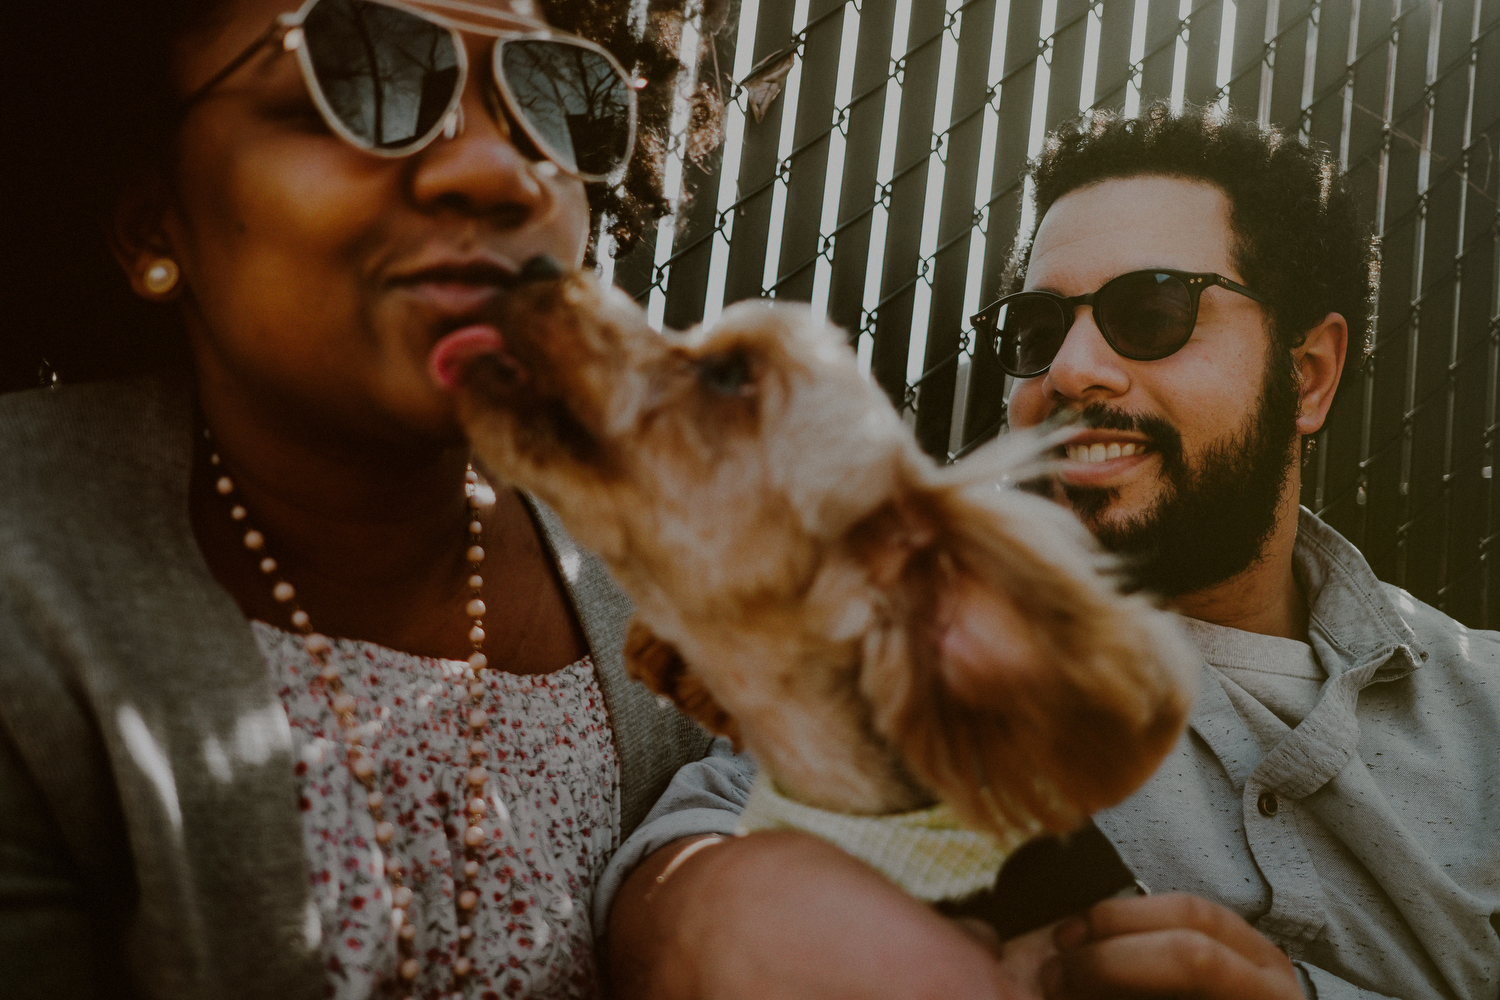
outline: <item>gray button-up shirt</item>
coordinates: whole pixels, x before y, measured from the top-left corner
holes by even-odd
[[[1380,583],[1352,545],[1304,509],[1294,557],[1296,571],[1310,602],[1310,644],[1328,676],[1316,706],[1265,753],[1236,711],[1217,676],[1205,666],[1189,729],[1161,768],[1138,794],[1097,817],[1097,823],[1153,891],[1184,891],[1226,903],[1292,956],[1308,994],[1320,998],[1500,997],[1500,634],[1469,630],[1397,588]]]

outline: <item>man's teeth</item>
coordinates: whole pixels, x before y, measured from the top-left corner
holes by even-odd
[[[1102,443],[1096,443],[1089,445],[1070,445],[1065,449],[1069,460],[1080,462],[1101,462],[1112,459],[1134,455],[1138,451],[1136,443],[1111,443],[1107,445]]]

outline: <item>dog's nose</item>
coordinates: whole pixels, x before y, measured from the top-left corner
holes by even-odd
[[[518,281],[525,282],[550,279],[559,277],[564,273],[561,265],[548,255],[543,254],[532,258],[524,264],[517,276]]]

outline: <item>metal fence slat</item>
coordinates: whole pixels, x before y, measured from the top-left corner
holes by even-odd
[[[831,113],[837,81],[842,34],[842,15],[847,5],[845,0],[812,0],[802,57],[802,71],[792,154],[788,159],[784,217],[774,295],[806,302],[812,297],[815,261],[819,252],[819,230],[832,130]]]
[[[1169,97],[1172,91],[1175,45],[1181,23],[1178,0],[1149,0],[1140,87],[1142,95]]]
[[[1021,219],[1022,172],[1027,160],[1042,4],[1041,0],[1011,0],[1004,63],[1004,72],[997,117],[998,123],[985,244],[984,278],[979,297],[980,304],[990,301],[998,294],[1001,277]],[[997,433],[1005,413],[1005,376],[989,343],[977,343],[970,373],[962,436],[964,447]]]
[[[1232,75],[1228,85],[1228,99],[1230,108],[1238,114],[1253,118],[1258,114],[1266,50],[1265,43],[1265,30],[1267,14],[1267,0],[1240,0],[1236,5],[1236,13],[1233,52],[1231,60]]]
[[[1317,34],[1312,27],[1312,18],[1320,14],[1319,5],[1305,0],[1279,0],[1274,33],[1268,45],[1273,50],[1268,58],[1274,61],[1268,97],[1268,121],[1287,125],[1295,132],[1302,126],[1302,102],[1309,32],[1313,31],[1312,43],[1316,48]]]
[[[715,233],[717,229],[720,188],[727,180],[721,175],[725,149],[721,145],[699,166],[688,164],[684,166],[684,185],[691,198],[674,247],[673,260],[667,286],[664,322],[669,327],[684,329],[700,321],[704,316]],[[698,81],[722,92],[726,100],[730,100],[735,84],[732,75],[736,52],[736,33],[727,27],[712,40],[718,58],[704,58],[699,66]],[[720,76],[715,79],[716,65]]]
[[[1050,48],[1046,56],[1051,70],[1046,116],[1049,124],[1073,117],[1078,113],[1078,109],[1090,5],[1090,0],[1057,0],[1056,21],[1057,28],[1052,37]]]
[[[867,3],[861,9],[860,29],[853,72],[851,105],[844,117],[847,147],[831,271],[828,305],[830,317],[856,337],[860,334],[874,202],[879,200],[877,189],[877,152],[880,147],[894,26],[895,3]]]
[[[787,111],[784,93],[770,103],[761,122],[747,116],[738,187],[739,195],[729,253],[728,270],[725,286],[725,302],[732,302],[761,295],[767,242],[770,233],[773,192],[779,162],[778,151],[782,117]],[[759,7],[754,54],[756,63],[781,49],[791,40],[795,0],[762,0]]]
[[[1224,0],[1197,1],[1195,10],[1190,15],[1188,54],[1184,89],[1184,101],[1195,104],[1208,103],[1216,97],[1220,39],[1224,9]]]
[[[940,248],[934,259],[928,338],[923,360],[924,378],[919,390],[915,429],[920,444],[928,453],[944,458],[950,445],[958,375],[961,362],[968,362],[962,351],[968,319],[963,312],[974,212],[985,111],[991,103],[988,77],[996,7],[992,0],[966,5],[961,12],[961,31],[954,70],[953,109],[945,138],[945,173],[937,241]]]
[[[1109,0],[1102,4],[1101,33],[1094,106],[1104,108],[1120,108],[1124,105],[1127,88],[1135,78],[1130,59],[1130,51],[1135,5],[1149,0]]]
[[[917,242],[913,237],[922,230],[928,165],[932,142],[931,123],[937,94],[941,44],[946,12],[937,2],[912,2],[900,108],[895,142],[894,171],[889,186],[889,204],[884,242],[884,265],[879,286],[879,299],[873,315],[874,340],[871,373],[896,406],[906,407],[907,370],[916,282],[922,279],[917,270],[919,257]]]

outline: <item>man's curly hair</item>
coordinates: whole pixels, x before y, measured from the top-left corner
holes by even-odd
[[[1378,259],[1368,227],[1360,221],[1352,193],[1334,158],[1324,150],[1302,143],[1286,132],[1209,107],[1186,107],[1179,111],[1158,100],[1132,119],[1111,111],[1097,111],[1052,131],[1031,170],[1035,183],[1037,226],[1056,200],[1074,190],[1108,179],[1159,174],[1207,182],[1223,190],[1230,203],[1234,261],[1246,284],[1268,296],[1273,331],[1287,349],[1299,345],[1308,331],[1332,311],[1342,314],[1348,324],[1351,345],[1368,350],[1372,311],[1378,279]],[[1037,227],[1029,233],[1020,233],[1003,281],[1007,292],[1021,289]]]
[[[110,253],[105,233],[120,192],[152,168],[170,176],[170,155],[180,113],[169,75],[173,44],[190,31],[214,25],[227,0],[18,0],[0,40],[0,68],[14,119],[4,164],[5,234],[19,257],[0,341],[0,391],[37,385],[39,366],[55,371],[66,381],[124,375],[182,362],[183,335],[174,313],[135,298]],[[674,209],[663,193],[673,110],[684,69],[680,46],[685,20],[698,14],[703,0],[538,0],[546,19],[557,28],[589,38],[610,50],[626,70],[646,82],[638,91],[636,151],[619,185],[588,184],[593,221],[587,259],[592,264],[601,224],[607,220],[616,256],[628,253],[656,221]],[[718,144],[721,111],[714,88],[697,82],[684,144],[690,159],[700,160]]]

